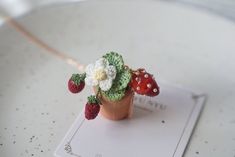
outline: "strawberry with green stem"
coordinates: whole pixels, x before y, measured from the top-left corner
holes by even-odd
[[[73,74],[69,80],[68,83],[68,88],[71,93],[78,93],[82,91],[85,85],[84,78],[85,80],[86,74],[84,73],[82,74]]]
[[[135,71],[132,71],[132,78],[130,84],[130,85],[134,91],[138,94],[142,95],[151,96],[151,97],[156,96],[160,93],[159,87],[156,82],[152,74],[147,73],[145,70],[145,69],[140,68]]]
[[[85,107],[85,118],[89,120],[95,119],[97,116],[100,110],[100,102],[98,98],[96,97],[98,96],[92,95],[88,97],[88,101]]]

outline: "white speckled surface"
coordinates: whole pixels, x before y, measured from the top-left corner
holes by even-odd
[[[74,57],[82,63],[87,64],[109,50],[115,50],[122,53],[128,65],[135,67],[144,65],[150,71],[157,68],[159,79],[164,79],[187,87],[206,92],[209,98],[187,149],[185,156],[189,157],[196,156],[231,157],[235,156],[235,88],[234,60],[235,56],[235,24],[223,18],[179,5],[164,2],[154,1],[102,1],[98,2],[92,1],[40,8],[18,19],[20,23],[37,36],[50,45]],[[83,106],[89,89],[77,96],[67,93],[66,82],[70,74],[76,70],[55,58],[30,42],[10,26],[6,24],[0,27],[0,69],[1,73],[0,86],[0,155],[4,157],[19,156],[38,156],[51,157],[55,148]]]

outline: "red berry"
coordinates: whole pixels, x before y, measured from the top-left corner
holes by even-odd
[[[135,92],[141,95],[154,96],[158,95],[159,93],[159,88],[157,84],[152,75],[146,72],[145,69],[139,69],[132,74],[131,86]]]
[[[78,92],[82,91],[83,87],[84,89],[85,83],[84,81],[81,81],[79,85],[75,84],[75,82],[73,80],[69,79],[68,84],[68,88],[70,92],[75,93],[80,93]]]
[[[151,89],[145,94],[148,96],[152,96],[150,97],[156,96],[160,93],[160,89],[155,80],[153,80]]]
[[[96,118],[100,110],[100,105],[98,104],[91,104],[87,103],[85,109],[85,115],[86,119],[91,120]]]
[[[135,90],[136,90],[141,80],[141,75],[142,71],[141,73],[142,69],[137,69],[136,71],[132,73],[132,78],[131,79],[130,86]],[[140,93],[139,89],[138,90]]]
[[[69,91],[73,93],[77,93],[83,90],[83,89],[85,85],[84,78],[85,80],[85,74],[73,74],[71,78],[69,79],[68,83],[68,87]]]
[[[100,110],[99,100],[95,97],[97,96],[89,96],[88,99],[88,101],[85,107],[85,118],[89,120],[95,119],[97,116]]]

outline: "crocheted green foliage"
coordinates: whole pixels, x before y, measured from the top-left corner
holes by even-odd
[[[88,102],[89,106],[91,104],[95,105],[93,104],[97,105],[101,104],[100,100],[94,95],[92,95],[88,96],[87,100],[88,98]]]
[[[126,90],[126,89],[121,90],[117,91],[114,91],[111,89],[107,91],[102,91],[102,95],[103,95],[111,101],[117,101],[122,99],[125,94]]]
[[[108,60],[109,64],[115,66],[116,68],[117,73],[120,73],[124,68],[124,63],[123,59],[121,55],[115,52],[110,52],[106,54],[103,56],[103,57]]]
[[[125,89],[128,85],[131,79],[131,73],[129,69],[125,69],[123,70],[119,73],[117,74],[115,79],[113,83],[112,89],[113,91],[117,91]]]
[[[106,97],[111,101],[117,101],[121,99],[125,95],[126,89],[127,88],[131,78],[131,74],[130,69],[126,68],[125,68],[123,59],[121,55],[115,52],[112,52],[105,54],[103,57],[109,61],[109,64],[115,66],[116,68],[117,74],[116,72],[116,77],[113,81],[113,84],[111,88],[107,91],[106,92],[102,91],[102,95],[103,93],[105,97]]]

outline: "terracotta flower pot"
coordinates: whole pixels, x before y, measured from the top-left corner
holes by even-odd
[[[100,99],[102,104],[101,107],[100,113],[106,118],[112,120],[121,120],[127,118],[129,118],[132,114],[133,106],[133,102],[134,92],[132,90],[128,90],[125,95],[121,100],[117,101],[109,101],[106,97],[102,96],[101,97]]]

